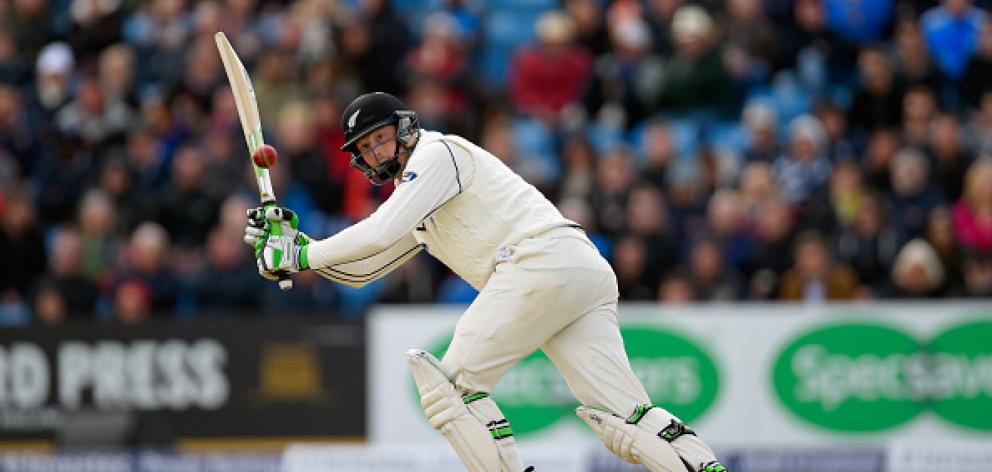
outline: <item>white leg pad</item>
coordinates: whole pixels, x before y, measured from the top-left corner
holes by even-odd
[[[577,409],[576,414],[587,423],[599,437],[605,446],[613,453],[622,459],[633,464],[642,464],[653,472],[685,472],[685,466],[679,456],[670,444],[662,440],[652,433],[633,424],[628,424],[625,419],[605,411],[589,407],[582,406]]]
[[[714,452],[694,434],[681,434],[669,443],[682,459],[693,468],[692,472],[711,470],[721,470],[713,465],[718,463]],[[674,428],[672,421],[676,421],[678,425],[682,425],[681,421],[665,409],[658,407],[654,407],[649,409],[637,423],[639,428],[656,436],[667,428]]]
[[[518,472],[524,468],[515,450],[512,435],[498,440],[492,430],[510,431],[505,419],[492,400],[487,398],[472,401],[472,407],[467,406],[461,396],[447,377],[439,368],[440,362],[428,352],[414,349],[406,353],[421,399],[421,403],[431,425],[446,437],[463,463],[470,472]]]

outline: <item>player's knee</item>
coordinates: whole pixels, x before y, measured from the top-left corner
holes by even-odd
[[[432,427],[439,430],[447,424],[468,412],[460,396],[439,366],[439,361],[428,352],[420,350],[409,350],[406,355],[421,397],[421,404]]]

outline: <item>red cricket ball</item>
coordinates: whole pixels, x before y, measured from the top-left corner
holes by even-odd
[[[278,154],[275,148],[268,144],[264,144],[256,149],[252,156],[252,160],[255,165],[262,168],[269,168],[275,165],[278,158]]]

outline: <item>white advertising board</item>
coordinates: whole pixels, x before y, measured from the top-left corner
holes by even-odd
[[[894,444],[937,441],[969,448],[992,445],[992,303],[938,303],[806,305],[700,305],[677,307],[654,305],[624,305],[620,307],[621,326],[632,365],[656,403],[676,413],[717,449],[860,447],[888,447]],[[444,444],[442,437],[430,428],[421,409],[403,353],[409,348],[421,348],[440,353],[446,345],[462,308],[434,307],[381,307],[371,315],[369,325],[369,438],[375,444]],[[577,405],[551,364],[539,352],[512,369],[493,392],[522,445],[574,445],[578,451],[597,441],[572,412]]]

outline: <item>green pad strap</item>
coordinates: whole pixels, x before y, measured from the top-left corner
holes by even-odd
[[[695,435],[695,432],[684,424],[674,419],[672,419],[670,424],[663,429],[657,435],[668,442],[672,442],[679,437],[686,434]]]
[[[489,397],[489,394],[484,392],[478,392],[480,393],[467,394],[462,397],[464,404],[468,404],[481,399]]]
[[[645,404],[643,405],[638,405],[635,410],[633,414],[626,419],[626,424],[637,424],[650,409],[655,408],[655,406],[650,404]]]
[[[492,430],[491,432],[493,439],[497,440],[513,436],[512,429],[508,426]]]
[[[486,425],[490,432],[494,440],[498,440],[513,436],[513,432],[506,418],[491,422]]]

